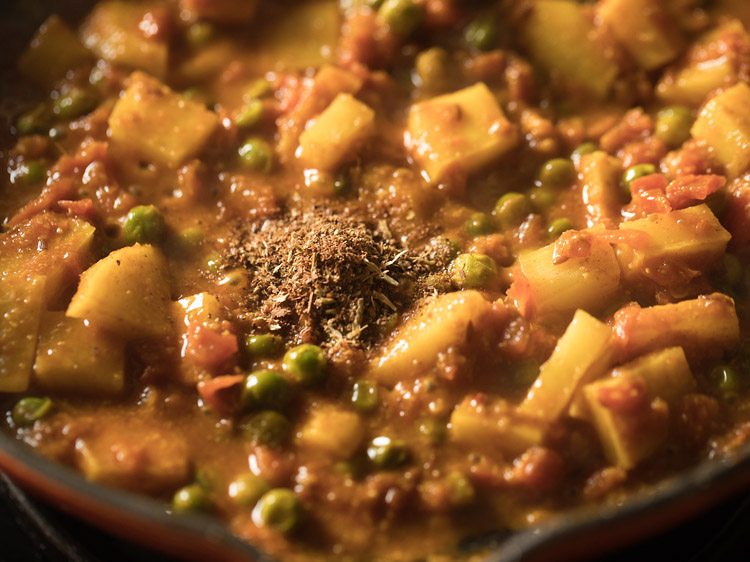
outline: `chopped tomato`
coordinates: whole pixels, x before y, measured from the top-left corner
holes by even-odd
[[[713,175],[683,175],[670,182],[666,189],[666,197],[674,209],[681,209],[687,207],[698,201],[705,201],[708,197],[722,188],[726,184],[726,180],[723,176]]]
[[[222,415],[231,415],[236,411],[238,404],[239,392],[241,385],[244,380],[244,376],[240,375],[224,375],[205,381],[201,381],[198,385],[197,390],[206,405],[214,411]]]
[[[196,363],[210,370],[214,370],[227,364],[237,353],[238,345],[236,336],[227,330],[219,330],[206,326],[202,323],[192,322],[189,326],[185,338],[184,356],[191,358]]]

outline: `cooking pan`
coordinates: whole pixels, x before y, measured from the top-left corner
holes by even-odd
[[[575,511],[533,530],[517,533],[499,529],[494,533],[468,539],[456,552],[457,559],[484,555],[490,562],[552,561],[585,560],[664,531],[717,504],[731,495],[750,488],[750,443],[727,458],[707,461],[626,500],[623,504]],[[44,458],[8,434],[0,432],[0,468],[26,490],[68,513],[123,538],[187,560],[238,561],[272,561],[270,557],[254,546],[237,538],[218,520],[202,515],[171,515],[164,504],[151,499],[93,484],[71,469]],[[12,116],[34,101],[15,71],[15,61],[39,24],[53,11],[74,24],[93,2],[78,0],[4,0],[0,5],[0,32],[3,38],[3,48],[0,52],[0,117],[3,121],[0,139],[6,147],[11,140],[8,132]]]

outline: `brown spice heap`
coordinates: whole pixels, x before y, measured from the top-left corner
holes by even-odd
[[[391,233],[385,221],[375,224],[356,218],[351,211],[314,208],[308,211],[291,211],[279,217],[239,226],[227,257],[228,266],[246,268],[251,274],[246,320],[258,328],[282,331],[299,340],[329,345],[345,342],[356,345],[374,342],[387,327],[394,314],[406,311],[423,295],[436,290],[435,285],[451,256],[451,249],[447,243],[428,244],[419,252],[404,248]]]

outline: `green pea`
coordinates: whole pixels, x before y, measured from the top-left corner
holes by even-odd
[[[446,482],[448,486],[448,495],[451,505],[458,507],[462,507],[470,504],[476,499],[476,491],[470,479],[460,472],[453,472],[446,477]]]
[[[248,472],[240,475],[231,482],[228,489],[228,496],[237,504],[244,507],[251,507],[255,505],[264,494],[270,490],[269,484],[262,478],[253,474]]]
[[[485,213],[477,212],[471,215],[467,220],[465,224],[465,229],[468,234],[475,237],[488,234],[494,231],[494,225],[490,216]]]
[[[558,197],[558,193],[557,189],[547,186],[538,186],[529,190],[529,198],[535,210],[539,212],[545,212],[555,205]]]
[[[419,423],[418,429],[419,431],[432,445],[439,445],[445,442],[447,438],[447,427],[444,421],[434,418],[428,418]]]
[[[419,85],[427,90],[434,92],[442,91],[447,86],[450,76],[450,61],[448,53],[445,49],[437,47],[433,47],[418,54],[415,61],[415,71],[419,81]]]
[[[284,369],[292,375],[296,380],[305,385],[312,385],[317,384],[322,381],[325,376],[327,368],[327,360],[324,351],[318,346],[311,344],[303,344],[287,351],[283,359],[283,363]]]
[[[693,124],[693,116],[691,110],[685,107],[679,106],[672,106],[664,109],[658,112],[655,127],[655,135],[664,142],[671,148],[677,148],[690,138],[690,131]]]
[[[52,108],[55,115],[65,120],[73,119],[88,113],[94,109],[98,102],[97,98],[92,91],[75,87],[55,100]]]
[[[241,429],[245,438],[254,446],[267,446],[277,448],[284,446],[288,441],[291,435],[291,425],[285,416],[277,412],[268,410],[257,414],[241,425]]]
[[[407,36],[414,32],[422,23],[425,17],[425,12],[424,8],[421,4],[417,4],[412,0],[385,0],[378,10],[378,15],[390,28],[396,34],[402,36]]]
[[[540,185],[544,186],[561,188],[570,186],[577,178],[575,167],[570,160],[562,158],[555,158],[545,163],[541,168],[538,175],[538,180]]]
[[[274,151],[269,143],[259,138],[248,138],[240,147],[238,151],[243,168],[266,173],[272,170],[274,163]]]
[[[406,463],[409,458],[409,451],[405,443],[399,440],[394,440],[386,436],[378,436],[371,441],[367,449],[367,456],[372,464],[377,468],[382,469],[394,469]]]
[[[722,394],[728,397],[735,396],[741,390],[742,386],[740,375],[735,368],[727,364],[722,364],[713,368],[709,376],[712,382]]]
[[[262,370],[252,373],[246,378],[242,394],[242,402],[245,408],[250,409],[261,409],[282,410],[291,401],[292,395],[292,389],[290,383],[283,377],[279,374],[271,370]]]
[[[379,392],[376,384],[366,381],[359,381],[354,384],[351,399],[351,401],[355,409],[361,413],[369,413],[373,411],[378,407],[379,401]]]
[[[30,425],[48,415],[53,407],[53,403],[51,399],[47,397],[33,397],[29,396],[19,400],[14,406],[11,413],[11,417],[16,426],[22,427]]]
[[[509,192],[502,196],[498,201],[494,209],[493,213],[501,228],[506,229],[514,227],[521,223],[528,215],[532,213],[532,208],[529,200],[525,195],[515,192]]]
[[[211,23],[205,22],[196,22],[188,27],[186,31],[186,39],[189,46],[196,49],[206,46],[216,35],[216,29]]]
[[[464,41],[472,48],[481,51],[488,51],[494,48],[497,42],[498,36],[498,23],[496,18],[490,15],[484,15],[473,20],[466,28],[464,32]]]
[[[32,185],[41,183],[46,178],[47,172],[47,167],[43,161],[39,160],[31,160],[26,161],[17,168],[12,176],[13,184],[18,183],[26,185]]]
[[[256,126],[262,121],[264,113],[264,105],[262,101],[258,99],[252,99],[246,104],[237,116],[235,121],[237,126],[244,129],[248,129]]]
[[[159,210],[154,205],[142,205],[137,206],[130,210],[125,220],[122,231],[126,243],[131,245],[136,243],[145,244],[155,243],[160,241],[164,237],[166,230],[164,219]]]
[[[630,190],[632,182],[640,178],[655,174],[657,170],[655,165],[646,163],[647,164],[638,164],[630,167],[624,172],[622,180],[624,185]]]
[[[289,533],[298,525],[301,518],[302,510],[301,503],[292,490],[280,488],[270,490],[263,495],[258,502],[253,511],[253,521],[259,526],[265,526],[281,533]]]
[[[598,144],[591,142],[585,142],[575,148],[571,154],[571,160],[575,165],[579,165],[583,156],[593,153],[599,150]]]
[[[570,220],[566,218],[558,218],[551,222],[548,228],[548,233],[552,239],[556,239],[562,234],[567,231],[572,229],[573,226]]]
[[[470,254],[467,253],[459,255],[452,263],[451,268],[453,282],[460,288],[471,289],[477,289],[486,288],[491,285],[497,274],[497,267],[493,259],[483,254]]]
[[[537,379],[540,369],[539,364],[533,361],[524,361],[517,365],[512,374],[512,382],[517,386],[526,389]]]
[[[192,484],[179,489],[174,495],[172,501],[172,508],[175,513],[184,513],[206,511],[210,509],[212,505],[208,492],[201,486],[197,484]]]
[[[51,118],[50,109],[44,104],[39,104],[33,109],[21,115],[16,122],[16,129],[19,135],[26,135],[39,133],[43,133],[49,130]]]
[[[255,334],[246,336],[243,341],[244,350],[252,359],[270,358],[278,356],[282,352],[284,345],[284,341],[282,337],[274,334]]]
[[[205,238],[205,232],[199,227],[189,227],[179,232],[179,242],[182,249],[189,250],[195,249],[201,245]]]

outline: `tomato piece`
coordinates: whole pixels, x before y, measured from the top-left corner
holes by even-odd
[[[723,176],[715,175],[683,175],[670,182],[666,189],[666,198],[674,209],[681,209],[687,207],[698,201],[705,201],[709,196],[722,188],[726,184],[726,180]]]
[[[238,352],[238,346],[237,337],[228,330],[219,330],[206,326],[202,323],[194,322],[189,325],[186,335],[184,354],[189,357],[197,364],[210,370],[214,370],[227,364]]]

